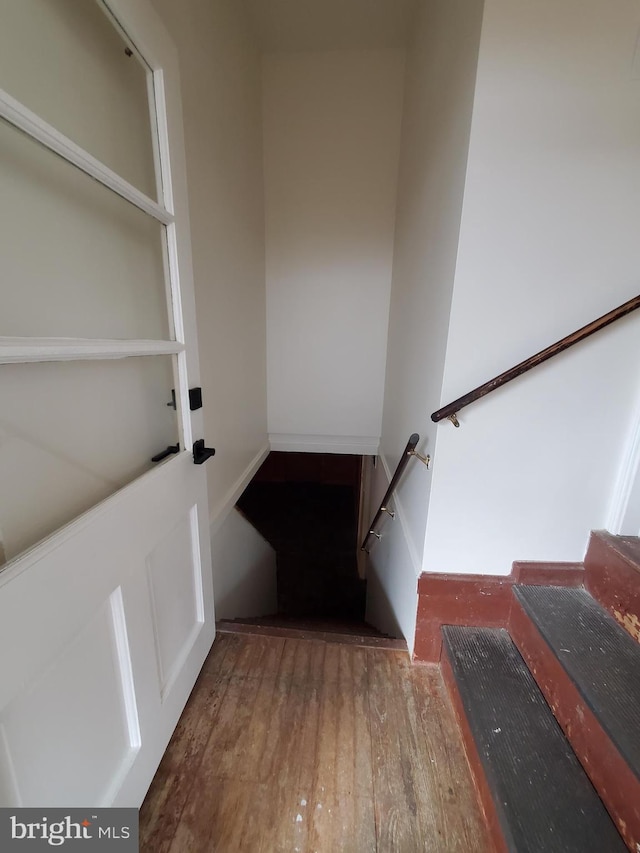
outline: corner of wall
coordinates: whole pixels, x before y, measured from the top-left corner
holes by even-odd
[[[368,560],[367,585],[366,621],[385,633],[405,638],[411,655],[414,648],[418,599],[417,585],[420,572],[420,562],[406,522],[406,513],[397,494],[393,499],[395,519],[387,519],[380,529],[381,539],[375,541]],[[386,489],[391,479],[391,473],[385,460],[375,468],[373,490],[374,499],[378,501]]]

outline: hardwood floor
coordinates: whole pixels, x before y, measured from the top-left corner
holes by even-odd
[[[406,653],[316,641],[247,635],[221,634],[217,638],[140,811],[141,850],[150,853],[208,851],[219,853],[275,853],[280,850],[295,853],[369,853],[413,853],[417,851],[489,853],[490,847],[459,734],[437,666],[411,666]]]

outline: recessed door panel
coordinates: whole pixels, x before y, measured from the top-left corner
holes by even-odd
[[[69,645],[61,650],[45,671],[33,680],[25,691],[13,699],[0,718],[9,761],[13,769],[15,792],[19,798],[15,805],[37,806],[44,802],[54,806],[109,804],[141,745],[135,735],[135,720],[129,720],[125,697],[133,689],[127,669],[126,650],[118,647],[113,609],[118,607],[117,599],[106,601],[95,613],[88,613],[85,626]]]
[[[152,607],[155,640],[161,697],[164,697],[172,685],[175,676],[194,643],[204,620],[201,566],[198,539],[197,507],[195,505],[189,513],[174,526],[147,557],[147,570],[150,596]]]

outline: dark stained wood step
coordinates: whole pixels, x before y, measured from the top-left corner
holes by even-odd
[[[640,779],[640,647],[632,639],[584,589],[527,586],[514,588],[515,595],[596,716],[607,733],[636,775]]]
[[[572,746],[616,823],[629,848],[636,853],[640,845],[640,647],[585,590],[550,587],[516,587],[510,618],[510,632]]]
[[[545,851],[564,853],[612,853],[625,850],[625,846],[603,804],[576,757],[506,629],[443,627],[444,645],[443,668],[467,740],[468,753],[475,772],[488,820],[499,848],[510,853],[541,853]]]
[[[390,650],[408,653],[407,645],[405,640],[389,638],[383,635],[343,633],[332,630],[315,630],[308,627],[301,627],[277,625],[266,623],[260,623],[220,620],[216,626],[218,632],[284,638],[354,646],[373,649]]]
[[[591,535],[585,559],[585,586],[594,598],[607,609],[616,620],[636,641],[640,643],[640,537],[616,536],[604,531],[594,531]]]

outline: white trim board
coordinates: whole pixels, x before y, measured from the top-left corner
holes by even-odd
[[[613,490],[606,527],[609,532],[619,535],[640,535],[640,403],[636,410],[632,426],[624,448],[621,463]]]
[[[210,521],[210,531],[212,536],[217,532],[231,511],[235,506],[236,502],[268,455],[270,451],[269,445],[265,445],[260,449],[240,476],[223,497],[210,512],[209,523]]]
[[[59,156],[152,217],[166,225],[174,221],[174,216],[170,211],[147,196],[26,107],[0,88],[0,116],[17,128]]]
[[[377,455],[379,446],[380,436],[345,436],[323,435],[289,434],[269,433],[270,448],[274,451],[366,455]]]
[[[115,340],[55,338],[0,337],[0,364],[25,363],[48,361],[60,361],[117,359],[130,357],[179,354],[185,350],[184,344],[176,341],[132,340]]]

